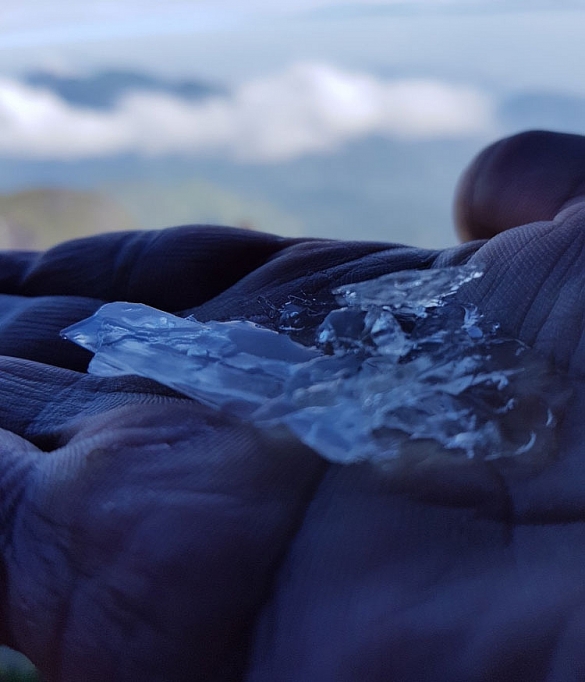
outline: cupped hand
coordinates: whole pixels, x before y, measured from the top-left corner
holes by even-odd
[[[234,230],[183,228],[163,232],[104,236],[65,244],[41,255],[5,254],[1,257],[0,342],[0,365],[0,478],[3,550],[1,611],[5,641],[28,655],[50,681],[213,680],[332,682],[391,679],[441,682],[579,680],[585,676],[581,623],[585,618],[585,483],[582,375],[584,371],[585,211],[579,195],[585,179],[585,139],[535,132],[500,142],[477,159],[462,180],[457,200],[458,230],[467,238],[494,237],[440,252],[383,244],[284,239]],[[273,437],[211,411],[152,382],[132,378],[102,379],[83,374],[88,356],[58,338],[60,329],[94,311],[105,300],[136,300],[174,312],[190,311],[202,320],[244,318],[271,325],[274,312],[291,300],[326,298],[333,287],[398,270],[459,264],[472,260],[486,272],[461,293],[512,334],[541,351],[570,376],[576,392],[559,430],[559,454],[537,477],[511,477],[479,467],[472,494],[436,470],[405,484],[367,465],[329,465],[293,439]]]

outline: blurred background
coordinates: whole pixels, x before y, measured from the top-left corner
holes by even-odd
[[[69,237],[109,230],[152,228],[189,223],[229,224],[282,234],[395,241],[430,247],[454,244],[451,214],[451,198],[460,171],[482,147],[499,137],[532,127],[585,133],[585,80],[578,65],[585,63],[585,2],[527,0],[180,0],[152,1],[2,0],[0,11],[0,248],[43,248]]]

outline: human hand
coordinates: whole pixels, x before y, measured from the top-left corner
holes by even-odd
[[[214,680],[281,681],[434,680],[578,680],[585,674],[581,643],[584,512],[581,414],[583,250],[584,214],[577,202],[558,216],[541,214],[547,221],[509,230],[486,243],[477,242],[441,253],[377,244],[281,240],[251,233],[183,230],[152,235],[106,236],[60,247],[39,260],[5,254],[0,352],[14,357],[0,360],[0,450],[5,588],[2,609],[6,641],[30,656],[50,680]],[[293,296],[322,296],[336,286],[397,270],[463,263],[471,259],[484,265],[485,277],[467,286],[464,296],[500,321],[507,332],[538,348],[574,377],[577,392],[559,432],[560,453],[556,461],[535,478],[510,480],[479,469],[473,494],[435,472],[406,483],[382,477],[370,465],[330,466],[292,439],[277,442],[250,427],[222,417],[151,382],[131,378],[99,379],[81,373],[88,356],[57,339],[59,329],[93,312],[103,300],[137,300],[175,312],[190,308],[199,319],[243,317],[270,324],[265,301],[278,308]],[[579,181],[577,164],[571,177],[557,175],[566,167],[559,161],[548,176],[523,175],[516,167],[518,139],[500,143],[501,165],[481,167],[461,185],[459,211],[461,232],[475,236],[487,213],[496,232],[539,216],[523,212],[504,194],[486,191],[514,179],[527,207],[542,205],[545,188],[556,187],[545,206],[561,209]],[[568,147],[585,159],[584,139],[547,136],[545,148],[553,160]],[[527,136],[521,157],[540,169],[541,137]],[[478,215],[477,187],[490,197]]]

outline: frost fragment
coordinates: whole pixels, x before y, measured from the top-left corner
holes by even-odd
[[[400,310],[404,313],[412,313],[418,316],[424,315],[426,309],[435,308],[443,304],[447,298],[455,294],[462,285],[482,276],[482,272],[473,266],[461,266],[422,270],[411,270],[388,274],[375,279],[337,288],[333,290],[339,302],[352,306],[359,306],[366,309],[375,306],[383,307],[393,310]]]
[[[520,342],[501,335],[498,325],[485,319],[476,307],[458,302],[453,296],[461,287],[482,274],[477,269],[465,266],[430,270],[400,272],[333,290],[338,306],[323,319],[319,305],[297,299],[273,314],[281,333],[244,321],[201,323],[193,319],[183,319],[142,305],[126,303],[105,304],[94,316],[63,331],[64,336],[96,353],[88,370],[98,375],[136,374],[156,380],[202,402],[266,428],[283,425],[329,461],[348,463],[364,460],[382,462],[408,456],[413,442],[434,443],[445,461],[550,455],[557,414],[567,397],[566,385],[545,359]],[[311,345],[299,344],[282,331],[293,333],[300,329],[311,333]]]
[[[240,416],[249,417],[253,411],[268,399],[275,398],[281,394],[284,380],[291,375],[292,369],[319,355],[318,351],[296,343],[286,336],[246,321],[200,323],[191,319],[178,317],[141,304],[116,302],[104,305],[91,317],[64,330],[63,336],[96,353],[89,366],[89,372],[101,376],[133,374],[153,379],[213,407],[224,408]]]

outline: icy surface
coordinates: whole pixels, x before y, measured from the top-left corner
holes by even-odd
[[[455,301],[453,295],[468,282],[482,275],[477,269],[462,267],[400,272],[334,290],[338,305],[312,333],[313,346],[300,345],[286,335],[246,321],[200,323],[193,319],[183,319],[140,304],[108,303],[93,316],[64,330],[63,336],[96,353],[88,371],[103,376],[134,374],[152,378],[206,404],[267,428],[282,425],[330,461],[349,463],[361,460],[389,461],[412,451],[412,442],[432,444],[435,452],[448,459],[494,459],[551,453],[557,413],[567,392],[561,379],[542,357],[517,340],[502,337],[496,324],[487,321],[475,307]],[[280,310],[281,332],[293,331],[312,318],[297,300]]]

